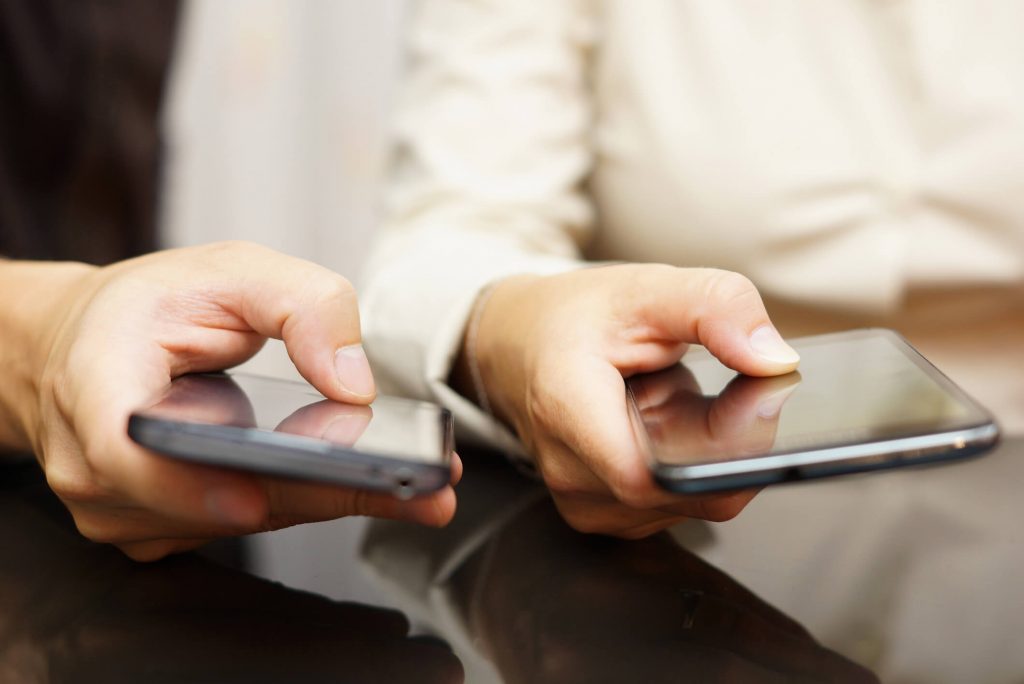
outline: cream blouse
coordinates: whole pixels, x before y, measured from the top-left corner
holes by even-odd
[[[783,334],[793,335],[863,325],[894,326],[998,415],[1006,431],[1024,434],[1024,39],[1024,3],[1012,0],[763,0],[558,0],[432,0],[420,6],[412,27],[410,72],[398,120],[399,151],[390,200],[390,217],[370,265],[362,297],[367,347],[384,387],[445,402],[468,431],[493,442],[494,424],[445,385],[473,301],[484,284],[517,272],[559,272],[593,259],[713,266],[743,272],[757,284]]]

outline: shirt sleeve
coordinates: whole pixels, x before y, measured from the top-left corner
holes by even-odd
[[[515,273],[553,274],[582,266],[580,250],[592,228],[592,208],[581,188],[591,167],[591,108],[586,75],[593,33],[588,5],[581,1],[519,0],[430,0],[419,5],[411,27],[410,62],[397,120],[396,155],[388,200],[388,217],[366,269],[362,291],[363,335],[379,384],[386,390],[441,402],[454,412],[460,435],[513,452],[520,450],[514,437],[446,384],[472,308],[480,291],[490,283]]]

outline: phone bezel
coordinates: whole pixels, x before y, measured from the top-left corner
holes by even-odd
[[[858,339],[871,335],[882,335],[892,341],[908,360],[914,363],[955,399],[971,408],[977,419],[943,430],[851,441],[838,441],[819,448],[799,448],[771,454],[754,454],[735,459],[678,464],[660,462],[646,431],[628,380],[626,385],[627,399],[634,431],[645,452],[653,478],[663,488],[683,494],[705,494],[862,472],[963,459],[985,452],[999,443],[999,428],[989,413],[918,352],[907,340],[894,331],[881,328],[871,328],[794,339],[795,344],[820,344]]]

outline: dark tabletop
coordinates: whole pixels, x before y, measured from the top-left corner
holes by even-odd
[[[465,452],[466,476],[458,488],[459,514],[443,531],[378,520],[360,527],[358,548],[310,547],[308,561],[373,586],[363,602],[342,601],[316,581],[289,587],[258,577],[265,569],[244,546],[229,544],[147,565],[130,562],[114,549],[82,540],[32,463],[3,466],[0,477],[0,682],[176,681],[465,681],[557,682],[689,681],[1024,682],[1024,589],[1019,578],[1024,557],[1024,440],[1009,440],[993,454],[960,464],[773,488],[762,492],[736,520],[715,526],[692,520],[646,540],[629,542],[579,534],[564,526],[542,488],[517,475],[495,454]]]

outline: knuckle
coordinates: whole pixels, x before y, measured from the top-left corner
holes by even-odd
[[[133,561],[141,563],[148,563],[157,561],[162,559],[169,555],[169,550],[163,550],[152,545],[147,545],[141,546],[128,544],[117,546],[121,551]]]
[[[655,263],[646,264],[622,264],[611,268],[617,269],[617,275],[621,277],[621,281],[612,294],[613,302],[621,306],[629,307],[666,280],[675,277],[683,270],[670,265]]]
[[[206,268],[213,272],[220,273],[226,273],[234,263],[247,265],[259,262],[272,252],[269,248],[251,241],[233,239],[213,242],[198,246],[195,253]]]
[[[188,540],[160,539],[142,542],[116,544],[123,553],[136,562],[152,562],[160,560],[170,555],[192,549],[204,543],[199,540],[192,541]]]
[[[627,529],[619,530],[614,533],[614,536],[623,540],[634,541],[646,538],[657,531],[648,527],[633,527]]]
[[[270,513],[262,518],[253,528],[253,532],[258,533],[267,533],[287,528],[306,523],[311,521],[299,516],[288,513]]]
[[[608,533],[604,525],[598,520],[590,516],[578,514],[563,515],[563,518],[570,527],[577,532],[585,534],[597,534]]]
[[[711,522],[726,522],[737,517],[744,507],[744,503],[730,497],[729,499],[708,501],[703,503],[701,507],[702,514],[701,517]]]
[[[94,471],[100,471],[105,463],[108,463],[113,455],[117,452],[117,447],[114,440],[100,434],[95,434],[86,439],[82,444],[82,456],[84,463]]]
[[[551,402],[546,392],[539,391],[531,384],[526,393],[525,402],[526,413],[530,423],[535,425],[544,426],[548,424],[548,417],[550,413],[549,406]]]
[[[253,241],[232,239],[212,242],[202,246],[200,249],[204,250],[208,255],[215,257],[223,256],[227,254],[247,253],[251,253],[268,250],[266,248]]]
[[[567,461],[571,456],[556,449],[545,448],[539,452],[536,461],[537,469],[546,487],[556,498],[556,503],[564,504],[567,500],[592,494],[578,475]]]
[[[80,361],[84,354],[80,352],[80,345],[77,340],[69,346],[66,360],[62,363],[48,364],[41,375],[39,389],[39,400],[40,415],[38,419],[37,432],[41,439],[41,446],[45,451],[57,453],[66,450],[67,433],[71,430],[74,422],[76,400],[78,393],[70,379],[81,371],[82,367]]]
[[[652,283],[665,278],[676,277],[684,271],[681,268],[667,264],[659,263],[652,263],[650,264],[635,264],[627,266],[632,270],[630,272],[634,277],[638,284],[647,287]]]
[[[609,480],[608,485],[616,499],[627,507],[635,509],[645,509],[649,507],[649,494],[647,485],[627,473],[619,473]]]
[[[557,433],[565,426],[571,423],[571,413],[566,405],[566,401],[552,390],[552,383],[555,387],[562,385],[553,373],[542,372],[538,376],[538,380],[530,383],[525,399],[527,416],[530,424],[546,433]]]
[[[618,501],[629,508],[639,510],[649,508],[645,493],[640,491],[629,485],[621,486],[617,485],[612,491]]]
[[[264,494],[266,505],[262,515],[255,525],[255,532],[269,532],[289,527],[306,522],[290,512],[288,499],[281,482],[273,478],[269,478],[263,481]]]
[[[131,541],[125,533],[123,527],[106,515],[80,508],[73,504],[69,504],[68,507],[77,530],[84,537],[94,542],[116,544]]]
[[[340,518],[353,515],[360,516],[372,516],[375,512],[372,500],[369,490],[354,489],[341,492],[337,497],[335,506],[332,512],[333,517]]]
[[[606,531],[605,526],[602,522],[599,513],[599,507],[590,505],[581,505],[572,498],[555,494],[552,499],[559,514],[567,525],[577,532],[588,534],[598,534]]]
[[[562,468],[546,463],[540,460],[537,464],[546,487],[553,495],[562,496],[571,496],[580,494],[577,484]]]
[[[61,461],[55,462],[51,459],[46,465],[45,474],[48,485],[53,492],[61,499],[67,503],[93,503],[104,499],[108,494],[107,490],[87,475]]]
[[[347,304],[355,300],[356,292],[352,283],[345,277],[325,269],[315,281],[312,294],[317,303],[336,304]]]
[[[705,299],[713,307],[731,307],[748,304],[760,303],[760,296],[753,282],[744,275],[732,271],[718,270],[709,270],[707,277],[705,291]]]

